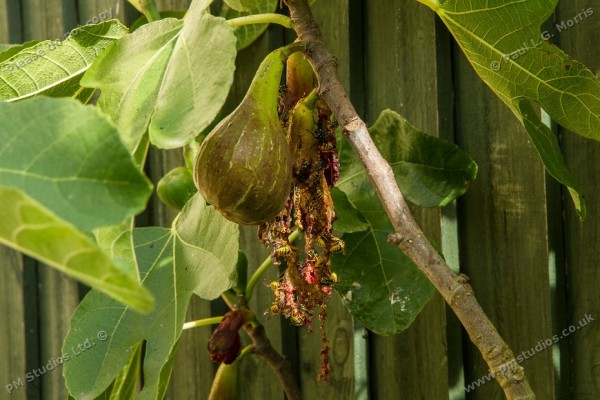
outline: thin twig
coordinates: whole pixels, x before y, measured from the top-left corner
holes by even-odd
[[[300,40],[309,41],[305,54],[315,71],[319,82],[318,93],[331,109],[340,125],[344,127],[344,134],[363,164],[395,230],[395,234],[390,236],[390,242],[398,246],[420,269],[442,295],[459,319],[473,342],[477,346],[495,377],[510,400],[530,400],[535,398],[522,368],[517,362],[511,350],[501,337],[478,303],[464,275],[457,276],[443,260],[429,242],[415,221],[397,185],[391,168],[378,151],[368,132],[366,125],[357,114],[346,93],[337,75],[337,63],[324,44],[319,28],[313,17],[307,0],[284,0],[289,7],[292,25]]]

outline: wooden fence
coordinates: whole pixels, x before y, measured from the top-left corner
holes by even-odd
[[[565,190],[546,175],[539,159],[519,122],[479,79],[442,24],[428,8],[413,0],[319,0],[314,8],[329,47],[339,60],[340,74],[359,113],[371,124],[385,107],[396,110],[421,129],[453,141],[469,152],[479,165],[478,177],[464,197],[445,209],[413,209],[427,235],[440,246],[451,265],[468,275],[481,305],[515,353],[528,355],[523,364],[538,399],[600,399],[600,162],[600,145],[558,130],[568,163],[583,188],[588,205],[588,219],[580,224]],[[328,333],[332,343],[333,378],[330,385],[315,381],[319,365],[320,335],[306,333],[277,318],[264,322],[274,346],[293,361],[305,399],[503,399],[498,383],[489,382],[487,366],[439,295],[435,296],[408,331],[393,337],[381,337],[368,333],[353,321],[337,297],[332,300]],[[0,247],[0,399],[65,399],[66,393],[60,370],[51,371],[9,394],[5,386],[60,355],[69,319],[84,291],[76,282],[9,249]],[[136,13],[124,0],[0,0],[0,43],[16,43],[34,39],[57,39],[79,24],[109,14],[131,23]],[[206,353],[208,327],[183,332],[167,399],[206,399],[215,370]],[[594,14],[554,38],[566,52],[585,63],[595,73],[600,73],[600,5],[593,0],[561,0],[553,22],[571,19],[583,9],[593,8]],[[293,39],[290,33],[274,26],[254,44],[238,54],[235,86],[228,102],[229,109],[242,96],[261,59],[271,49]],[[240,399],[283,399],[281,386],[268,366],[253,356],[243,360],[239,383]],[[152,152],[148,172],[155,181],[182,160],[177,152]],[[257,243],[255,229],[242,229],[242,245],[253,268],[267,255]],[[154,199],[152,212],[139,218],[141,223],[168,225],[174,214]],[[195,299],[189,310],[189,319],[200,319],[222,310],[223,305]],[[260,287],[250,306],[257,310],[265,310],[271,301],[267,287]],[[159,0],[160,9],[182,9],[190,2],[182,0]],[[576,325],[588,314],[596,320],[563,338],[563,330]],[[554,335],[562,337],[554,347],[542,349],[540,344]]]

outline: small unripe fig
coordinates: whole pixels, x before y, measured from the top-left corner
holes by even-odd
[[[181,210],[190,198],[196,193],[196,189],[194,185],[193,178],[189,170],[185,167],[176,167],[170,171],[158,182],[157,189],[158,197],[167,205],[176,209]]]
[[[203,141],[195,164],[195,183],[203,197],[228,219],[239,224],[257,225],[275,217],[283,207],[290,193],[292,177],[291,156],[289,145],[277,113],[278,90],[283,68],[281,57],[281,50],[276,50],[267,56],[260,66],[243,100],[235,110],[221,121]]]

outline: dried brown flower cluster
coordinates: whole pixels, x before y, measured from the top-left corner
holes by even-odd
[[[332,286],[337,278],[331,270],[331,254],[345,251],[344,242],[333,234],[333,224],[335,216],[330,190],[339,178],[339,164],[334,131],[335,127],[330,118],[331,113],[327,107],[317,100],[312,108],[298,102],[290,112],[284,112],[283,124],[288,133],[294,161],[293,170],[293,183],[289,198],[285,207],[274,219],[259,226],[259,237],[263,244],[272,249],[272,261],[278,265],[284,262],[287,267],[281,278],[270,283],[275,298],[267,313],[271,315],[278,314],[285,316],[296,326],[307,326],[310,332],[315,311],[319,307],[319,317],[323,334],[323,347],[321,351],[322,366],[318,379],[328,380],[330,375],[328,352],[329,346],[325,335],[326,303],[332,292]],[[294,225],[301,230],[304,244],[303,249],[292,245],[288,239]]]

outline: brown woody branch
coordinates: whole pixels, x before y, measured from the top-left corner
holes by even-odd
[[[274,370],[282,384],[288,400],[301,400],[301,393],[289,360],[278,353],[273,347],[265,334],[264,327],[258,324],[254,327],[248,323],[244,328],[249,337],[252,339],[254,347],[252,351],[257,355],[262,357]]]
[[[301,400],[301,394],[297,380],[289,360],[280,354],[271,344],[266,334],[264,327],[256,319],[254,322],[244,325],[243,328],[252,341],[252,352],[258,356],[262,357],[273,369],[282,384],[288,400]],[[236,299],[231,291],[222,294],[222,298],[231,310],[242,309],[249,310],[245,296],[238,296]]]
[[[390,235],[389,242],[398,246],[417,266],[427,277],[440,293],[458,317],[473,342],[477,347],[503,389],[508,399],[515,400],[535,399],[522,367],[518,364],[511,350],[501,337],[476,300],[465,276],[454,273],[431,245],[415,221],[397,185],[391,168],[379,152],[369,134],[366,125],[357,114],[346,93],[337,75],[337,63],[324,44],[318,24],[314,20],[307,0],[284,0],[289,8],[293,27],[299,39],[309,42],[305,55],[315,70],[319,83],[318,94],[330,107],[339,123],[344,129],[345,136],[362,162],[395,230],[395,234]]]

